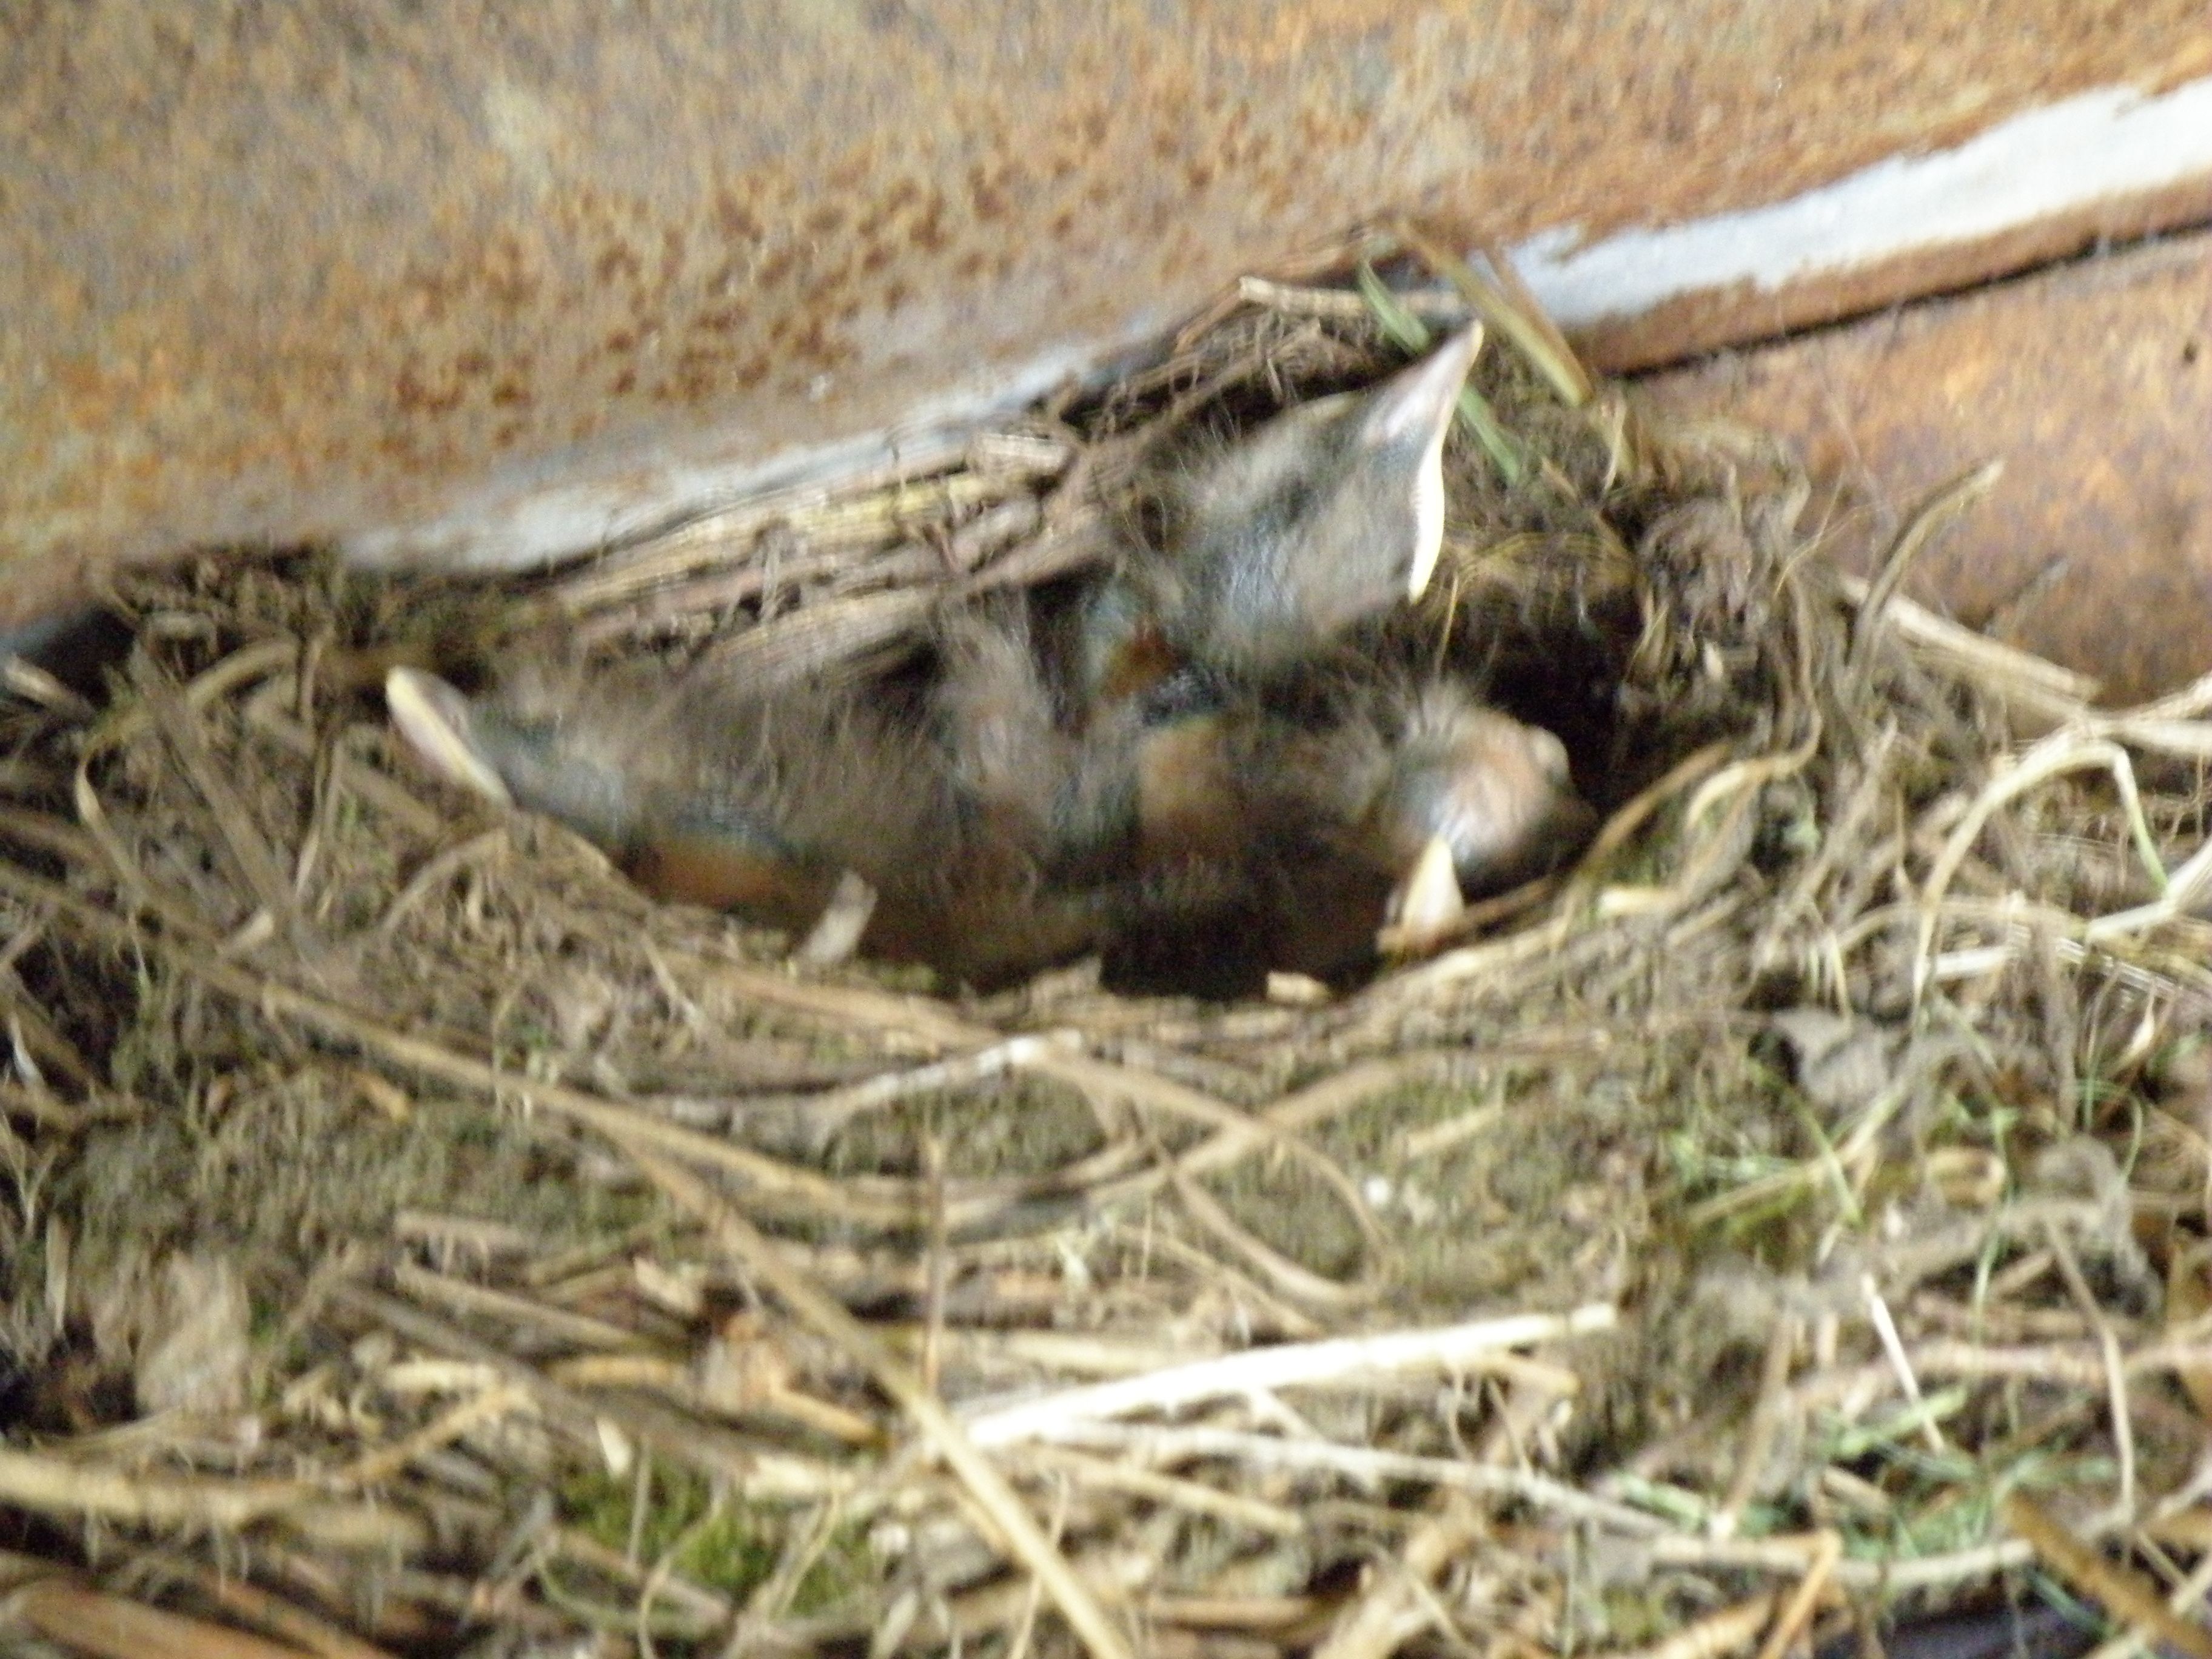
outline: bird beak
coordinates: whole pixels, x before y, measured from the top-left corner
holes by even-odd
[[[799,962],[817,965],[842,963],[850,959],[857,950],[877,905],[877,890],[854,872],[842,871],[820,916],[794,954]]]
[[[1407,589],[1407,600],[1418,600],[1426,590],[1441,553],[1445,505],[1441,456],[1459,394],[1482,343],[1483,331],[1479,323],[1450,337],[1429,357],[1387,382],[1372,394],[1364,437],[1375,448],[1418,449],[1419,458],[1413,476],[1416,541]]]
[[[479,751],[472,740],[469,701],[452,685],[434,675],[409,667],[394,667],[386,676],[385,688],[387,707],[396,729],[415,754],[437,775],[506,807],[514,805],[512,794],[500,775]]]
[[[1417,954],[1437,943],[1466,912],[1467,906],[1458,884],[1451,849],[1443,836],[1432,836],[1425,845],[1413,866],[1390,897],[1378,944],[1387,955]]]

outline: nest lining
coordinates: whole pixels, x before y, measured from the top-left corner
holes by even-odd
[[[1869,592],[1807,544],[1790,469],[1754,444],[1652,429],[1613,391],[1578,405],[1539,324],[1486,289],[1534,356],[1491,343],[1476,370],[1488,438],[1454,443],[1448,561],[1425,622],[1516,711],[1559,728],[1608,823],[1576,869],[1479,914],[1454,947],[1320,1002],[1218,1004],[1111,994],[1080,964],[989,998],[949,996],[912,971],[793,966],[783,939],[639,896],[566,831],[447,796],[406,764],[345,665],[404,630],[565,623],[609,656],[720,654],[764,679],[881,673],[947,598],[1068,578],[1109,547],[1167,434],[1368,380],[1397,362],[1409,314],[1384,296],[1259,285],[1106,394],[980,440],[929,474],[743,504],[577,570],[502,589],[363,580],[312,558],[222,561],[118,586],[135,646],[101,708],[25,675],[7,712],[5,921],[15,1436],[0,1470],[27,1580],[69,1572],[202,1618],[269,1624],[219,1595],[218,1565],[328,1636],[425,1651],[802,1651],[947,1646],[1562,1652],[1692,1639],[1741,1651],[1972,1595],[2034,1553],[2082,1596],[2122,1596],[2063,1547],[2129,1528],[2155,1564],[2195,1554],[2206,1142],[2208,685],[2126,714],[2092,711],[2075,682],[1895,599],[1895,580],[1968,487],[1916,524]]]

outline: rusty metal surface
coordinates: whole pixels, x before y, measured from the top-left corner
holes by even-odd
[[[2138,701],[2212,669],[2212,232],[2154,244],[1651,378],[1644,392],[1662,408],[1689,416],[1718,416],[1786,435],[1799,446],[1822,487],[1808,516],[1833,525],[1846,558],[1861,568],[1936,489],[1990,457],[2003,457],[2007,471],[1994,492],[1920,558],[1907,588],[1955,617],[2100,678],[2106,702]]]
[[[1423,11],[1376,0],[1021,7],[963,0],[789,0],[779,4],[336,1],[313,8],[23,0],[0,11],[0,623],[64,593],[81,564],[212,542],[356,536],[397,556],[507,558],[592,544],[636,511],[718,488],[786,454],[1023,389],[1182,313],[1231,275],[1391,208],[1426,211],[1455,234],[1505,240],[1568,221],[1593,231],[1778,198],[1909,145],[1942,145],[2008,112],[2116,79],[2155,87],[2205,70],[2202,0],[2084,6],[2073,0],[1900,7],[1856,0],[1761,9],[1734,0],[1524,0]]]

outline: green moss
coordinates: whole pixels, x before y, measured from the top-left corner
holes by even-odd
[[[726,1502],[717,1509],[709,1481],[700,1473],[653,1463],[647,1511],[637,1532],[637,1559],[649,1565],[665,1560],[675,1573],[741,1603],[774,1573],[793,1534],[788,1512]],[[613,1552],[626,1553],[630,1548],[636,1492],[635,1480],[594,1468],[578,1473],[561,1491],[560,1501],[566,1522]],[[856,1526],[839,1528],[807,1568],[793,1595],[788,1612],[802,1616],[823,1611],[843,1601],[872,1575],[864,1533]]]

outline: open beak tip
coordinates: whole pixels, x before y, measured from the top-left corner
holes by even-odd
[[[386,705],[395,729],[411,750],[434,772],[501,805],[511,805],[514,799],[503,779],[471,744],[468,732],[468,710],[465,699],[446,681],[422,671],[401,665],[388,672],[385,686]]]
[[[1440,836],[1430,838],[1412,868],[1392,896],[1387,920],[1398,936],[1416,940],[1435,936],[1453,924],[1466,910],[1449,845]]]
[[[1450,337],[1431,354],[1425,377],[1431,374],[1436,399],[1446,420],[1479,353],[1484,332],[1479,323]]]
[[[1432,556],[1427,559],[1416,561],[1408,579],[1406,597],[1408,603],[1419,601],[1427,590],[1432,578],[1437,560]]]

